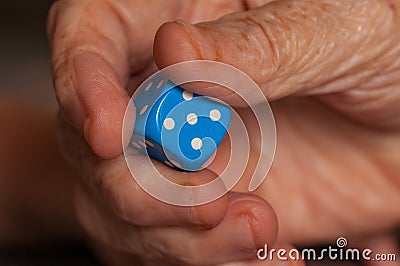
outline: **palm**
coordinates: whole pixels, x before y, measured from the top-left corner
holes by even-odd
[[[343,234],[356,237],[365,233],[391,226],[398,222],[399,212],[398,208],[400,181],[397,177],[398,169],[395,155],[400,147],[392,144],[399,143],[400,134],[381,131],[358,124],[311,97],[285,99],[272,104],[278,131],[276,156],[268,177],[256,193],[271,203],[277,213],[280,225],[280,236],[282,240],[304,244],[305,243],[332,240]],[[248,185],[249,176],[239,182],[238,190],[245,191]]]

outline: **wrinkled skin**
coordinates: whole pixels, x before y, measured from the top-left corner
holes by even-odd
[[[286,1],[224,1],[220,0],[198,1],[70,1],[56,2],[49,15],[48,29],[52,50],[52,64],[57,98],[60,106],[60,136],[65,155],[82,173],[83,184],[76,194],[78,216],[83,226],[105,246],[135,255],[144,263],[162,262],[214,265],[241,260],[243,264],[256,265],[255,250],[265,243],[289,243],[302,245],[334,242],[341,235],[348,237],[353,246],[364,246],[371,242],[388,250],[395,249],[390,239],[381,236],[400,223],[400,169],[399,165],[400,133],[400,1]],[[155,200],[142,191],[130,176],[122,157],[121,126],[131,90],[158,68],[193,59],[217,60],[236,66],[256,81],[272,104],[277,125],[278,141],[275,160],[267,180],[253,195],[245,192],[252,170],[251,164],[235,191],[208,205],[189,208],[169,206]],[[219,149],[217,159],[209,169],[194,173],[179,173],[155,163],[166,176],[180,183],[198,184],[213,179],[223,166],[229,145],[223,144]],[[237,96],[221,88],[206,89],[200,87],[191,89],[198,93],[220,98],[237,107],[244,107]],[[251,133],[254,122],[246,108],[240,108],[241,115],[245,117]],[[252,156],[256,155],[257,145],[255,141]],[[136,160],[140,170],[140,155]],[[302,262],[284,262],[298,264]]]

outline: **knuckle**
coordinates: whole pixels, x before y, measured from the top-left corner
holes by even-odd
[[[247,13],[243,19],[243,24],[244,22],[246,30],[241,33],[243,38],[246,40],[255,42],[254,46],[260,49],[254,49],[254,60],[262,60],[262,66],[268,67],[268,73],[274,73],[278,67],[280,59],[280,50],[277,44],[278,38],[275,38],[270,26],[267,18],[258,18],[251,13]]]
[[[121,193],[120,194],[117,185],[121,179],[121,175],[118,170],[114,166],[110,167],[105,166],[97,162],[95,162],[92,166],[95,170],[92,177],[94,184],[93,182],[94,187],[100,195],[101,195],[107,200],[110,205],[111,209],[119,216],[124,216],[125,210],[124,204]]]
[[[178,241],[174,238],[163,238],[156,241],[148,241],[144,240],[142,243],[142,248],[150,254],[155,257],[161,260],[166,261],[174,265],[204,265],[204,257],[202,258],[197,254],[199,254],[198,250],[193,241],[188,238],[183,242]],[[178,249],[174,243],[186,243],[179,248]]]
[[[202,265],[204,262],[204,257],[202,257],[199,253],[199,248],[195,241],[193,240],[190,240],[186,241],[185,247],[180,253],[180,255],[178,261],[179,261],[181,265]]]
[[[68,87],[68,83],[71,83],[72,80],[70,75],[68,75],[70,67],[70,62],[63,56],[62,56],[52,59],[52,71],[53,81],[57,96],[58,96],[58,94],[62,92],[62,89]]]
[[[73,79],[72,63],[64,56],[60,56],[52,60],[52,68],[53,86],[55,90],[55,95],[60,107],[65,115],[67,110],[69,106],[73,105],[72,101],[73,101],[75,93],[75,89]]]
[[[125,221],[139,226],[146,226],[146,215],[148,212],[148,207],[144,204],[139,203],[141,202],[135,202],[134,206],[127,207],[126,200],[119,194],[114,192],[110,192],[108,197],[112,209],[116,215]],[[137,201],[136,197],[134,201]]]
[[[154,239],[150,240],[143,235],[140,238],[140,243],[142,251],[148,256],[150,256],[156,259],[162,261],[160,260],[175,261],[176,263],[176,259],[172,256],[170,256],[169,251],[172,249],[170,241],[166,238],[162,238],[155,240]]]
[[[105,199],[113,213],[123,220],[132,224],[138,225],[142,225],[145,223],[146,215],[149,211],[147,205],[142,197],[142,193],[135,193],[135,195],[128,195],[124,192],[128,186],[133,188],[128,191],[133,192],[141,190],[140,188],[131,178],[127,177],[122,164],[118,158],[107,162],[102,162],[96,161],[92,167],[96,170],[92,177],[93,180],[88,182],[93,182],[94,189]],[[134,203],[130,200],[134,197]]]

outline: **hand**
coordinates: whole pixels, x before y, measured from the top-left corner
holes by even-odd
[[[256,193],[269,201],[277,212],[280,228],[278,239],[303,244],[335,240],[340,234],[357,238],[391,229],[400,223],[400,212],[398,205],[400,198],[398,151],[400,147],[400,62],[399,1],[273,1],[275,2],[247,11],[228,15],[218,20],[192,25],[181,21],[164,24],[157,33],[154,46],[156,64],[160,67],[187,60],[204,59],[221,61],[235,66],[247,73],[258,83],[269,100],[280,100],[272,103],[278,129],[278,146],[275,160],[268,179]],[[228,90],[196,88],[192,87],[197,93],[209,95],[225,100],[232,105],[241,106],[241,99]],[[251,170],[237,189],[246,190]],[[214,164],[214,170],[218,173],[225,163],[221,160],[220,165]],[[252,93],[243,88],[242,94]]]
[[[152,38],[158,25],[167,20],[181,18],[191,22],[210,20],[232,11],[243,11],[212,22],[190,25],[181,21],[166,24],[158,31],[154,46],[155,61],[159,67],[190,59],[214,59],[234,65],[249,74],[261,87],[271,101],[292,95],[315,96],[311,98],[281,100],[273,106],[276,111],[278,129],[286,129],[286,136],[279,135],[278,141],[294,141],[289,150],[283,150],[279,144],[270,179],[258,193],[265,197],[268,186],[268,197],[276,208],[282,227],[280,239],[291,239],[298,242],[330,239],[335,233],[337,224],[329,225],[332,217],[346,219],[339,226],[343,231],[360,233],[389,227],[399,220],[398,210],[389,203],[398,202],[398,186],[394,153],[397,149],[399,121],[398,92],[392,88],[398,85],[399,52],[398,15],[399,2],[359,1],[334,2],[326,1],[282,1],[268,2],[247,1],[245,6],[232,0],[226,6],[209,4],[186,7],[181,3],[160,3],[152,8],[149,3],[144,9],[139,9],[138,3],[132,1],[131,5],[105,4],[101,1],[91,4],[75,4],[71,2],[60,2],[50,15],[49,31],[53,41],[53,63],[57,95],[64,115],[85,137],[96,154],[104,158],[114,157],[121,152],[120,135],[122,119],[128,98],[122,84],[137,84],[154,70],[151,56]],[[364,185],[363,179],[378,185],[379,191],[363,189],[369,197],[379,193],[380,198],[374,197],[376,205],[363,204],[358,197],[350,197],[345,191],[354,178]],[[359,230],[361,219],[354,219],[352,212],[337,213],[338,203],[351,201],[362,210],[364,218],[372,212],[384,217],[383,221],[365,225]],[[295,209],[305,222],[319,223],[319,228],[330,227],[326,237],[323,230],[299,230],[287,205],[290,201],[305,207]],[[240,104],[239,99],[225,90],[206,91],[199,88],[197,92],[224,99],[234,105]],[[313,220],[309,213],[316,206],[324,212],[331,202],[328,215]],[[325,200],[320,202],[319,185],[328,182],[331,193],[323,193]],[[314,158],[316,162],[324,161],[324,168],[315,170],[318,162],[306,169],[305,164]],[[337,173],[345,183],[335,179],[336,184],[331,184],[332,178],[327,179],[327,174]],[[150,16],[142,10],[149,10],[158,14],[161,8],[165,17]],[[322,147],[318,144],[327,138],[332,140],[332,144]],[[294,138],[292,128],[305,130]],[[292,201],[282,199],[282,195],[293,195]],[[334,158],[348,159],[336,164],[332,163]],[[138,28],[146,34],[138,39]],[[318,136],[321,141],[308,143]],[[298,167],[293,174],[290,167]],[[309,156],[303,156],[306,147]],[[306,186],[300,193],[297,188]],[[333,113],[328,106],[338,111]],[[360,123],[351,122],[350,118]],[[306,199],[311,194],[311,200]]]
[[[132,265],[133,258],[146,265],[201,265],[221,265],[225,263],[243,261],[240,265],[265,265],[266,261],[257,261],[256,256],[257,250],[266,244],[270,247],[290,249],[291,245],[278,243],[274,245],[277,232],[277,223],[275,214],[270,205],[261,198],[252,194],[231,192],[211,203],[195,207],[179,207],[163,203],[144,192],[134,180],[127,167],[123,155],[111,160],[104,160],[94,155],[79,133],[61,119],[59,119],[60,138],[65,156],[82,173],[83,181],[76,194],[76,209],[79,220],[88,233],[102,243],[101,254],[111,250],[137,255],[133,256],[114,258],[115,254],[111,253],[112,265]],[[199,185],[210,181],[217,176],[209,170],[190,173],[176,171],[155,160],[155,165],[164,176],[174,182],[184,185]],[[138,172],[147,178],[154,178],[148,170],[142,167],[144,157],[138,154],[132,161]],[[304,265],[301,261],[284,261],[282,265]],[[275,259],[269,265],[282,262]]]
[[[268,179],[256,193],[269,201],[277,212],[281,232],[278,239],[303,244],[325,241],[332,241],[340,235],[359,237],[389,229],[399,224],[400,218],[400,191],[398,157],[397,153],[400,147],[400,47],[400,1],[276,1],[257,8],[225,16],[218,20],[192,25],[181,21],[164,24],[157,33],[154,46],[156,64],[160,67],[187,60],[204,59],[221,61],[235,66],[250,75],[259,85],[269,100],[273,101],[272,106],[277,124],[278,142],[275,160]],[[225,88],[208,89],[192,87],[196,92],[220,98],[233,105],[241,106],[241,99]],[[249,180],[249,175],[244,177],[241,191],[245,191]],[[214,165],[216,173],[222,166]],[[242,94],[252,93],[243,88]],[[249,2],[249,8],[256,7]]]
[[[52,64],[57,97],[61,108],[60,133],[65,155],[80,171],[85,185],[77,192],[77,213],[84,227],[93,235],[112,248],[136,254],[146,261],[150,259],[195,264],[217,264],[225,262],[254,258],[257,248],[274,242],[277,231],[275,215],[268,203],[255,195],[232,193],[208,205],[190,208],[173,207],[153,199],[140,189],[131,177],[121,156],[109,161],[104,161],[96,157],[72,130],[70,124],[83,135],[93,151],[99,156],[108,159],[121,154],[121,130],[122,120],[129,97],[124,87],[135,87],[156,68],[152,60],[152,43],[157,27],[164,21],[179,18],[189,18],[193,21],[214,19],[223,14],[239,10],[242,6],[240,2],[225,3],[221,1],[200,2],[195,5],[186,1],[120,2],[98,1],[62,1],[56,3],[49,14],[48,30],[52,48]],[[194,184],[215,178],[215,174],[207,170],[191,174],[177,173],[163,166],[159,166],[164,174],[186,184]],[[139,168],[141,160],[139,156],[136,162]],[[64,118],[70,125],[64,124]]]
[[[177,1],[106,1],[70,0],[56,2],[49,13],[48,22],[48,31],[52,52],[52,67],[57,99],[61,110],[62,116],[81,133],[97,155],[103,158],[114,158],[122,153],[121,137],[123,117],[129,98],[125,87],[135,88],[156,69],[153,59],[153,40],[157,29],[163,22],[181,18],[194,22],[214,19],[224,14],[241,10],[243,6],[241,1],[232,1],[228,2],[219,0],[201,1],[195,3],[183,0]]]

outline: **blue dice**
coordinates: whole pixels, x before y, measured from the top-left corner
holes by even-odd
[[[138,151],[145,154],[174,168],[187,171],[195,171],[200,169],[205,165],[215,152],[226,133],[231,120],[231,110],[227,105],[210,99],[206,97],[189,92],[174,84],[167,79],[158,78],[147,83],[141,86],[140,90],[135,94],[134,102],[136,107],[136,120],[133,133],[130,144]]]

